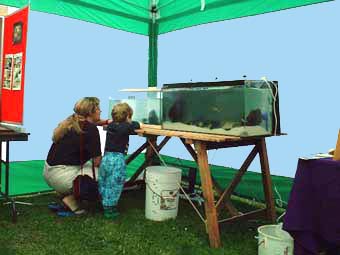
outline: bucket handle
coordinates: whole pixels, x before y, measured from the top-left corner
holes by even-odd
[[[152,192],[162,199],[172,198],[170,199],[176,198],[176,197],[179,192],[179,190],[176,192],[171,196],[163,196],[154,191],[148,183],[146,183],[146,185],[151,191]]]
[[[263,244],[265,249],[266,247],[267,249],[267,238],[265,237],[264,236],[263,240],[258,243],[258,247],[259,246]],[[259,236],[254,236],[254,238],[258,240],[259,238]]]

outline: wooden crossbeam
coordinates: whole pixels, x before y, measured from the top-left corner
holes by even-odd
[[[165,137],[159,145],[158,144],[157,151],[159,152],[171,138],[172,137]]]
[[[143,150],[147,148],[148,144],[146,141],[143,145],[138,148],[135,152],[130,155],[128,159],[126,159],[126,165],[127,165],[137,157]]]
[[[231,201],[226,199],[223,204],[231,216],[235,216],[240,214],[240,212],[232,205]],[[219,196],[222,196],[223,192],[223,190],[221,186],[218,183],[212,175],[211,179],[212,178],[213,185],[215,189]],[[215,207],[217,208],[217,213],[219,213],[219,209],[216,203]]]
[[[182,138],[180,138],[181,141],[192,157],[197,164],[197,155],[193,148],[188,144],[184,141],[186,140]]]
[[[153,150],[151,147],[149,150],[149,158],[146,157],[145,161],[143,163],[136,171],[126,184],[127,186],[132,185],[141,173],[150,163],[150,157],[152,157],[150,150],[154,151]],[[147,140],[145,143],[132,154],[131,155],[126,161],[126,162],[129,161],[126,164],[130,163],[133,159],[137,156],[146,148],[150,147]],[[170,139],[172,137],[165,137],[159,145],[155,147],[158,152],[161,150]],[[157,138],[153,137],[152,140],[155,143],[157,139]],[[134,154],[134,158],[133,157],[130,161],[130,159]]]
[[[147,166],[147,162],[145,160],[143,163],[136,171],[131,177],[125,184],[125,186],[129,186],[134,185],[134,183],[138,177],[146,167]]]
[[[228,223],[234,222],[242,220],[256,219],[261,217],[265,218],[266,216],[266,209],[260,209],[240,215],[225,219],[219,221],[219,224]]]
[[[257,148],[255,145],[254,147],[244,162],[239,170],[236,174],[232,181],[222,194],[217,203],[216,206],[219,210],[222,202],[225,202],[230,200],[230,197],[233,192],[237,186],[240,182],[243,176],[254,159],[258,152]]]
[[[234,141],[216,142],[208,142],[207,145],[207,150],[217,149],[224,148],[229,148],[234,147],[245,146],[254,145],[254,139],[256,138],[250,139],[249,138],[247,139]]]

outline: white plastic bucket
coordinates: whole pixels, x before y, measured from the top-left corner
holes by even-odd
[[[282,230],[282,223],[277,225],[265,225],[258,228],[258,255],[293,255],[294,245],[293,239],[287,231]]]
[[[179,186],[178,184],[181,182],[181,169],[173,167],[157,166],[151,166],[146,168],[146,176],[145,180],[146,184],[146,194],[145,217],[148,219],[156,221],[161,221],[173,218],[176,218],[178,210],[179,194],[178,196]]]

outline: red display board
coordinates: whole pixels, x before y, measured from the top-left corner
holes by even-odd
[[[25,71],[26,49],[27,35],[28,17],[29,7],[25,7],[9,15],[4,18],[3,38],[2,61],[1,94],[1,101],[0,121],[10,123],[19,124],[23,124],[24,96],[24,79]]]

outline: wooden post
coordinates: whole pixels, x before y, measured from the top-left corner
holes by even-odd
[[[197,154],[197,161],[200,173],[201,180],[202,184],[203,195],[205,200],[204,204],[207,221],[206,223],[210,242],[210,246],[213,248],[218,248],[221,246],[219,229],[217,216],[216,209],[214,202],[214,196],[212,183],[210,171],[208,163],[208,159],[205,142],[199,141],[195,141],[194,143]]]
[[[262,179],[265,196],[266,203],[267,209],[267,217],[271,222],[275,222],[276,218],[276,214],[275,205],[272,188],[272,182],[270,172],[268,159],[265,140],[263,137],[257,144],[260,160],[261,165]]]
[[[225,201],[225,204],[224,204],[227,210],[232,216],[239,215],[239,213],[235,207],[229,201]],[[186,143],[184,139],[181,138],[181,140],[184,145],[195,161],[197,164],[197,155],[195,151],[193,150],[191,146]],[[218,185],[217,181],[214,180],[213,176],[211,176],[211,178],[213,186],[218,194],[221,195],[223,192],[222,188]]]

